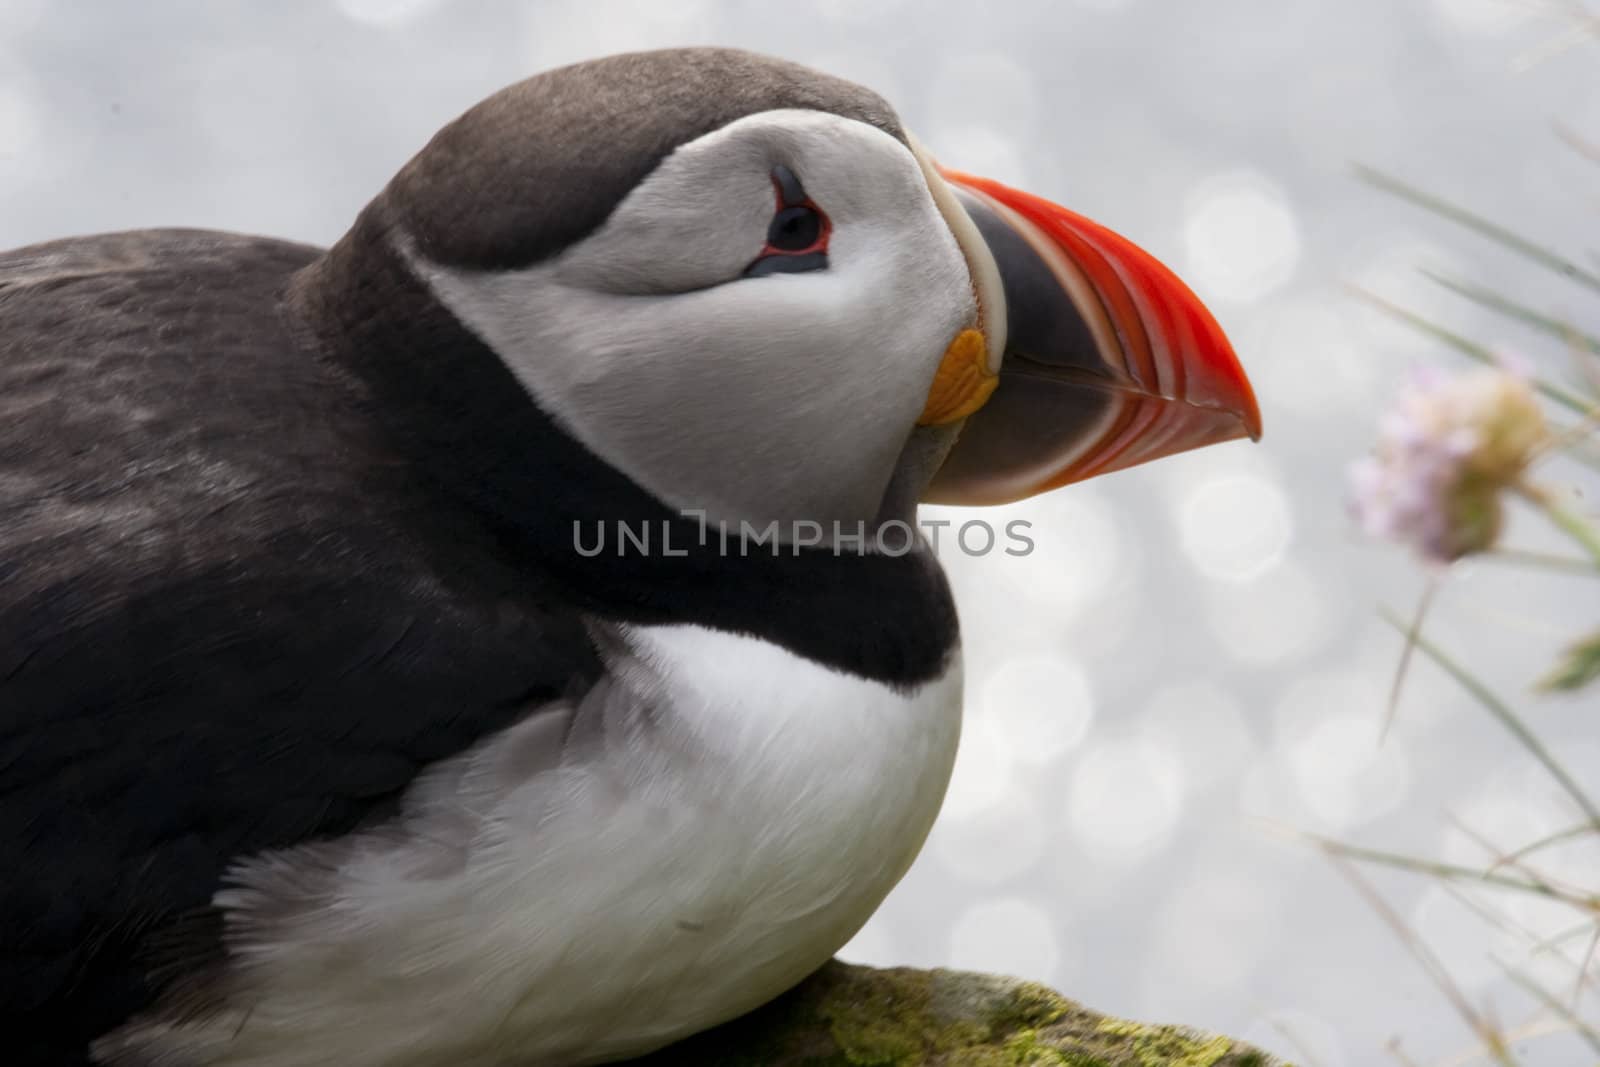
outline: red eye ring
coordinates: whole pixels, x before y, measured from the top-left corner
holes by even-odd
[[[798,256],[826,254],[832,229],[831,220],[800,188],[797,180],[783,168],[776,168],[772,180],[775,194],[776,208],[761,255]]]
[[[800,273],[825,269],[829,266],[828,249],[832,231],[831,219],[805,193],[797,177],[781,163],[773,168],[771,175],[777,207],[769,224],[766,242],[760,253],[745,270],[745,277],[758,277],[783,273]]]

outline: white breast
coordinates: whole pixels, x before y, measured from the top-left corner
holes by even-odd
[[[818,967],[851,937],[910,865],[934,820],[950,775],[959,733],[961,680],[958,656],[941,678],[908,692],[833,671],[759,640],[690,626],[627,629],[608,682],[574,709],[535,717],[430,773],[413,791],[410,816],[400,829],[261,858],[239,872],[239,887],[220,896],[245,963],[246,986],[225,1017],[178,1027],[153,1022],[112,1038],[124,1051],[183,1052],[203,1064],[369,1067],[448,1062],[463,1067],[593,1063],[638,1054],[756,1007]]]

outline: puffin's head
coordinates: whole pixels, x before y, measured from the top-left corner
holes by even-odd
[[[940,169],[879,97],[855,85],[788,63],[730,50],[688,49],[617,56],[542,74],[493,96],[444,129],[397,177],[381,199],[390,238],[435,297],[502,359],[542,410],[586,447],[672,509],[699,509],[718,520],[848,522],[901,513],[918,498],[957,503],[998,503],[1200,445],[1259,433],[1259,416],[1248,384],[1218,325],[1174,275],[1124,239],[1059,207],[990,181]]]

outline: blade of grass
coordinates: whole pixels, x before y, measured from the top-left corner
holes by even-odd
[[[1542,944],[1541,939],[1530,929],[1518,923],[1508,915],[1497,912],[1485,903],[1481,902],[1457,883],[1444,883],[1443,890],[1464,907],[1476,914],[1488,924],[1505,933],[1521,939],[1533,947]],[[1566,955],[1557,945],[1551,945],[1544,951],[1575,971],[1581,982],[1583,969],[1579,962]],[[1529,956],[1536,954],[1534,948],[1529,948]],[[1586,929],[1593,924],[1584,924]]]
[[[1583,960],[1578,970],[1572,996],[1572,1008],[1575,1013],[1581,1003],[1583,991],[1588,983],[1588,974],[1596,958],[1596,954],[1600,951],[1600,924],[1596,924]]]
[[[1578,428],[1551,426],[1559,443],[1559,451],[1550,451],[1545,455],[1564,458],[1594,471],[1600,471],[1600,450],[1589,448],[1573,439],[1578,432]]]
[[[1512,710],[1480,681],[1430,640],[1419,634],[1416,639],[1416,646],[1452,677],[1505,727],[1550,773],[1591,821],[1600,822],[1600,811],[1566,770]],[[1392,612],[1385,609],[1381,615],[1404,634],[1404,623]]]
[[[1446,883],[1444,890],[1449,896],[1470,911],[1477,915],[1489,925],[1507,934],[1522,938],[1531,942],[1538,939],[1527,929],[1517,924],[1508,917],[1497,913],[1486,905],[1478,901],[1456,883]],[[1564,956],[1554,953],[1559,958],[1565,960]]]
[[[1509,858],[1504,850],[1485,835],[1474,829],[1458,816],[1452,813],[1448,817],[1451,824],[1461,833],[1483,849],[1486,854],[1495,860],[1487,870],[1494,871],[1504,867],[1508,868],[1514,873],[1536,881],[1542,880],[1537,872],[1516,860]],[[1530,938],[1537,939],[1529,932]]]
[[[1430,576],[1420,597],[1411,623],[1406,632],[1406,641],[1389,690],[1387,706],[1379,738],[1379,746],[1385,742],[1396,718],[1402,690],[1422,627],[1439,585],[1439,579]]]
[[[1577,369],[1580,376],[1588,386],[1591,393],[1596,396],[1600,396],[1600,354],[1590,353],[1591,358],[1586,359],[1582,358],[1584,354],[1581,350],[1573,352],[1576,359]],[[1591,423],[1595,421],[1595,415],[1591,414],[1586,420]]]
[[[1566,1036],[1569,1032],[1568,1028],[1553,1020],[1540,1016],[1532,1021],[1508,1028],[1503,1036],[1507,1047],[1520,1048],[1531,1042],[1547,1037]],[[1485,1062],[1490,1057],[1486,1049],[1479,1048],[1465,1054],[1452,1056],[1435,1062],[1434,1067],[1474,1067]],[[1583,1067],[1600,1067],[1596,1064],[1587,1064]]]
[[[1498,368],[1501,364],[1489,348],[1436,324],[1417,314],[1369,291],[1358,287],[1352,287],[1352,293],[1395,318],[1481,363]],[[1564,388],[1539,378],[1533,378],[1532,383],[1537,390],[1553,401],[1580,415],[1587,416],[1594,406],[1583,397]]]
[[[1591,833],[1600,833],[1600,823],[1584,822],[1551,834],[1524,845],[1496,860],[1489,869],[1493,871],[1503,866],[1515,865],[1522,859],[1535,852],[1547,847],[1580,838]]]
[[[1545,62],[1588,42],[1593,35],[1594,30],[1584,25],[1576,25],[1566,29],[1539,45],[1525,51],[1513,61],[1512,70],[1517,73],[1524,73]]]
[[[1504,1067],[1517,1067],[1504,1038],[1470,1002],[1452,979],[1441,961],[1404,922],[1388,903],[1351,863],[1331,853],[1329,859],[1387,924],[1453,1006],[1474,1033],[1482,1041],[1493,1058]]]
[[[1600,145],[1586,139],[1571,127],[1563,122],[1557,121],[1555,125],[1555,132],[1560,139],[1581,155],[1600,164]]]
[[[1580,515],[1568,508],[1551,492],[1537,485],[1522,483],[1513,487],[1524,498],[1545,514],[1547,518],[1590,554],[1596,565],[1600,567],[1600,530]]]
[[[1468,881],[1542,896],[1568,905],[1580,911],[1591,913],[1600,911],[1600,898],[1572,892],[1539,880],[1522,879],[1463,866],[1427,860],[1356,846],[1306,833],[1306,838],[1325,850],[1353,859],[1447,880]]]
[[[1600,37],[1600,13],[1591,12],[1583,0],[1564,0],[1558,3],[1548,1],[1537,6],[1546,12],[1563,19],[1570,24],[1565,29],[1547,41],[1542,48],[1531,49],[1513,62],[1512,70],[1519,73],[1527,71],[1541,62]]]
[[[1480,554],[1478,559],[1539,567],[1579,576],[1600,577],[1600,568],[1590,561],[1582,559],[1517,549],[1495,548]]]
[[[1535,310],[1485,288],[1451,278],[1426,268],[1419,268],[1421,273],[1431,281],[1473,302],[1594,354],[1600,354],[1600,338],[1588,333],[1565,321]]]
[[[1270,1015],[1267,1020],[1269,1026],[1281,1036],[1293,1049],[1295,1054],[1305,1063],[1306,1067],[1323,1067],[1322,1063],[1310,1050],[1309,1046],[1303,1042],[1297,1032],[1288,1023]]]
[[[1355,168],[1357,176],[1376,188],[1397,196],[1473,231],[1596,292],[1600,292],[1600,275],[1563,256],[1550,251],[1539,244],[1469,210],[1459,207],[1372,167],[1357,164]]]
[[[1385,1047],[1392,1057],[1404,1067],[1420,1067],[1420,1065],[1402,1050],[1398,1036],[1389,1040]]]
[[[1596,1052],[1600,1052],[1600,1034],[1582,1020],[1566,1005],[1539,984],[1503,962],[1495,960],[1508,978],[1538,1000],[1550,1011],[1567,1024]]]
[[[1534,943],[1529,950],[1529,955],[1550,954],[1560,955],[1558,949],[1561,944],[1582,934],[1592,932],[1600,935],[1600,924],[1590,921],[1586,921],[1549,936]]]
[[[1561,457],[1600,471],[1600,450],[1592,447],[1600,427],[1600,405],[1597,405],[1574,424],[1560,424],[1551,420],[1552,438],[1539,459]],[[1596,396],[1600,396],[1600,366],[1591,367],[1587,364],[1580,364],[1579,370],[1585,377]]]
[[[1537,686],[1541,691],[1571,693],[1585,689],[1600,680],[1600,629],[1567,646],[1555,665],[1538,681]]]

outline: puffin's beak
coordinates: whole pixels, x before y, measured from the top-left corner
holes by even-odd
[[[964,247],[979,239],[986,249],[966,248],[969,260],[992,258],[999,285],[978,285],[987,332],[1004,331],[994,392],[967,419],[957,442],[925,496],[929,502],[978,505],[1010,502],[1076,481],[1202,446],[1261,434],[1260,416],[1252,388],[1219,324],[1182,281],[1149,254],[1119,235],[1062,207],[994,181],[940,168],[977,232],[964,225],[954,227]]]

